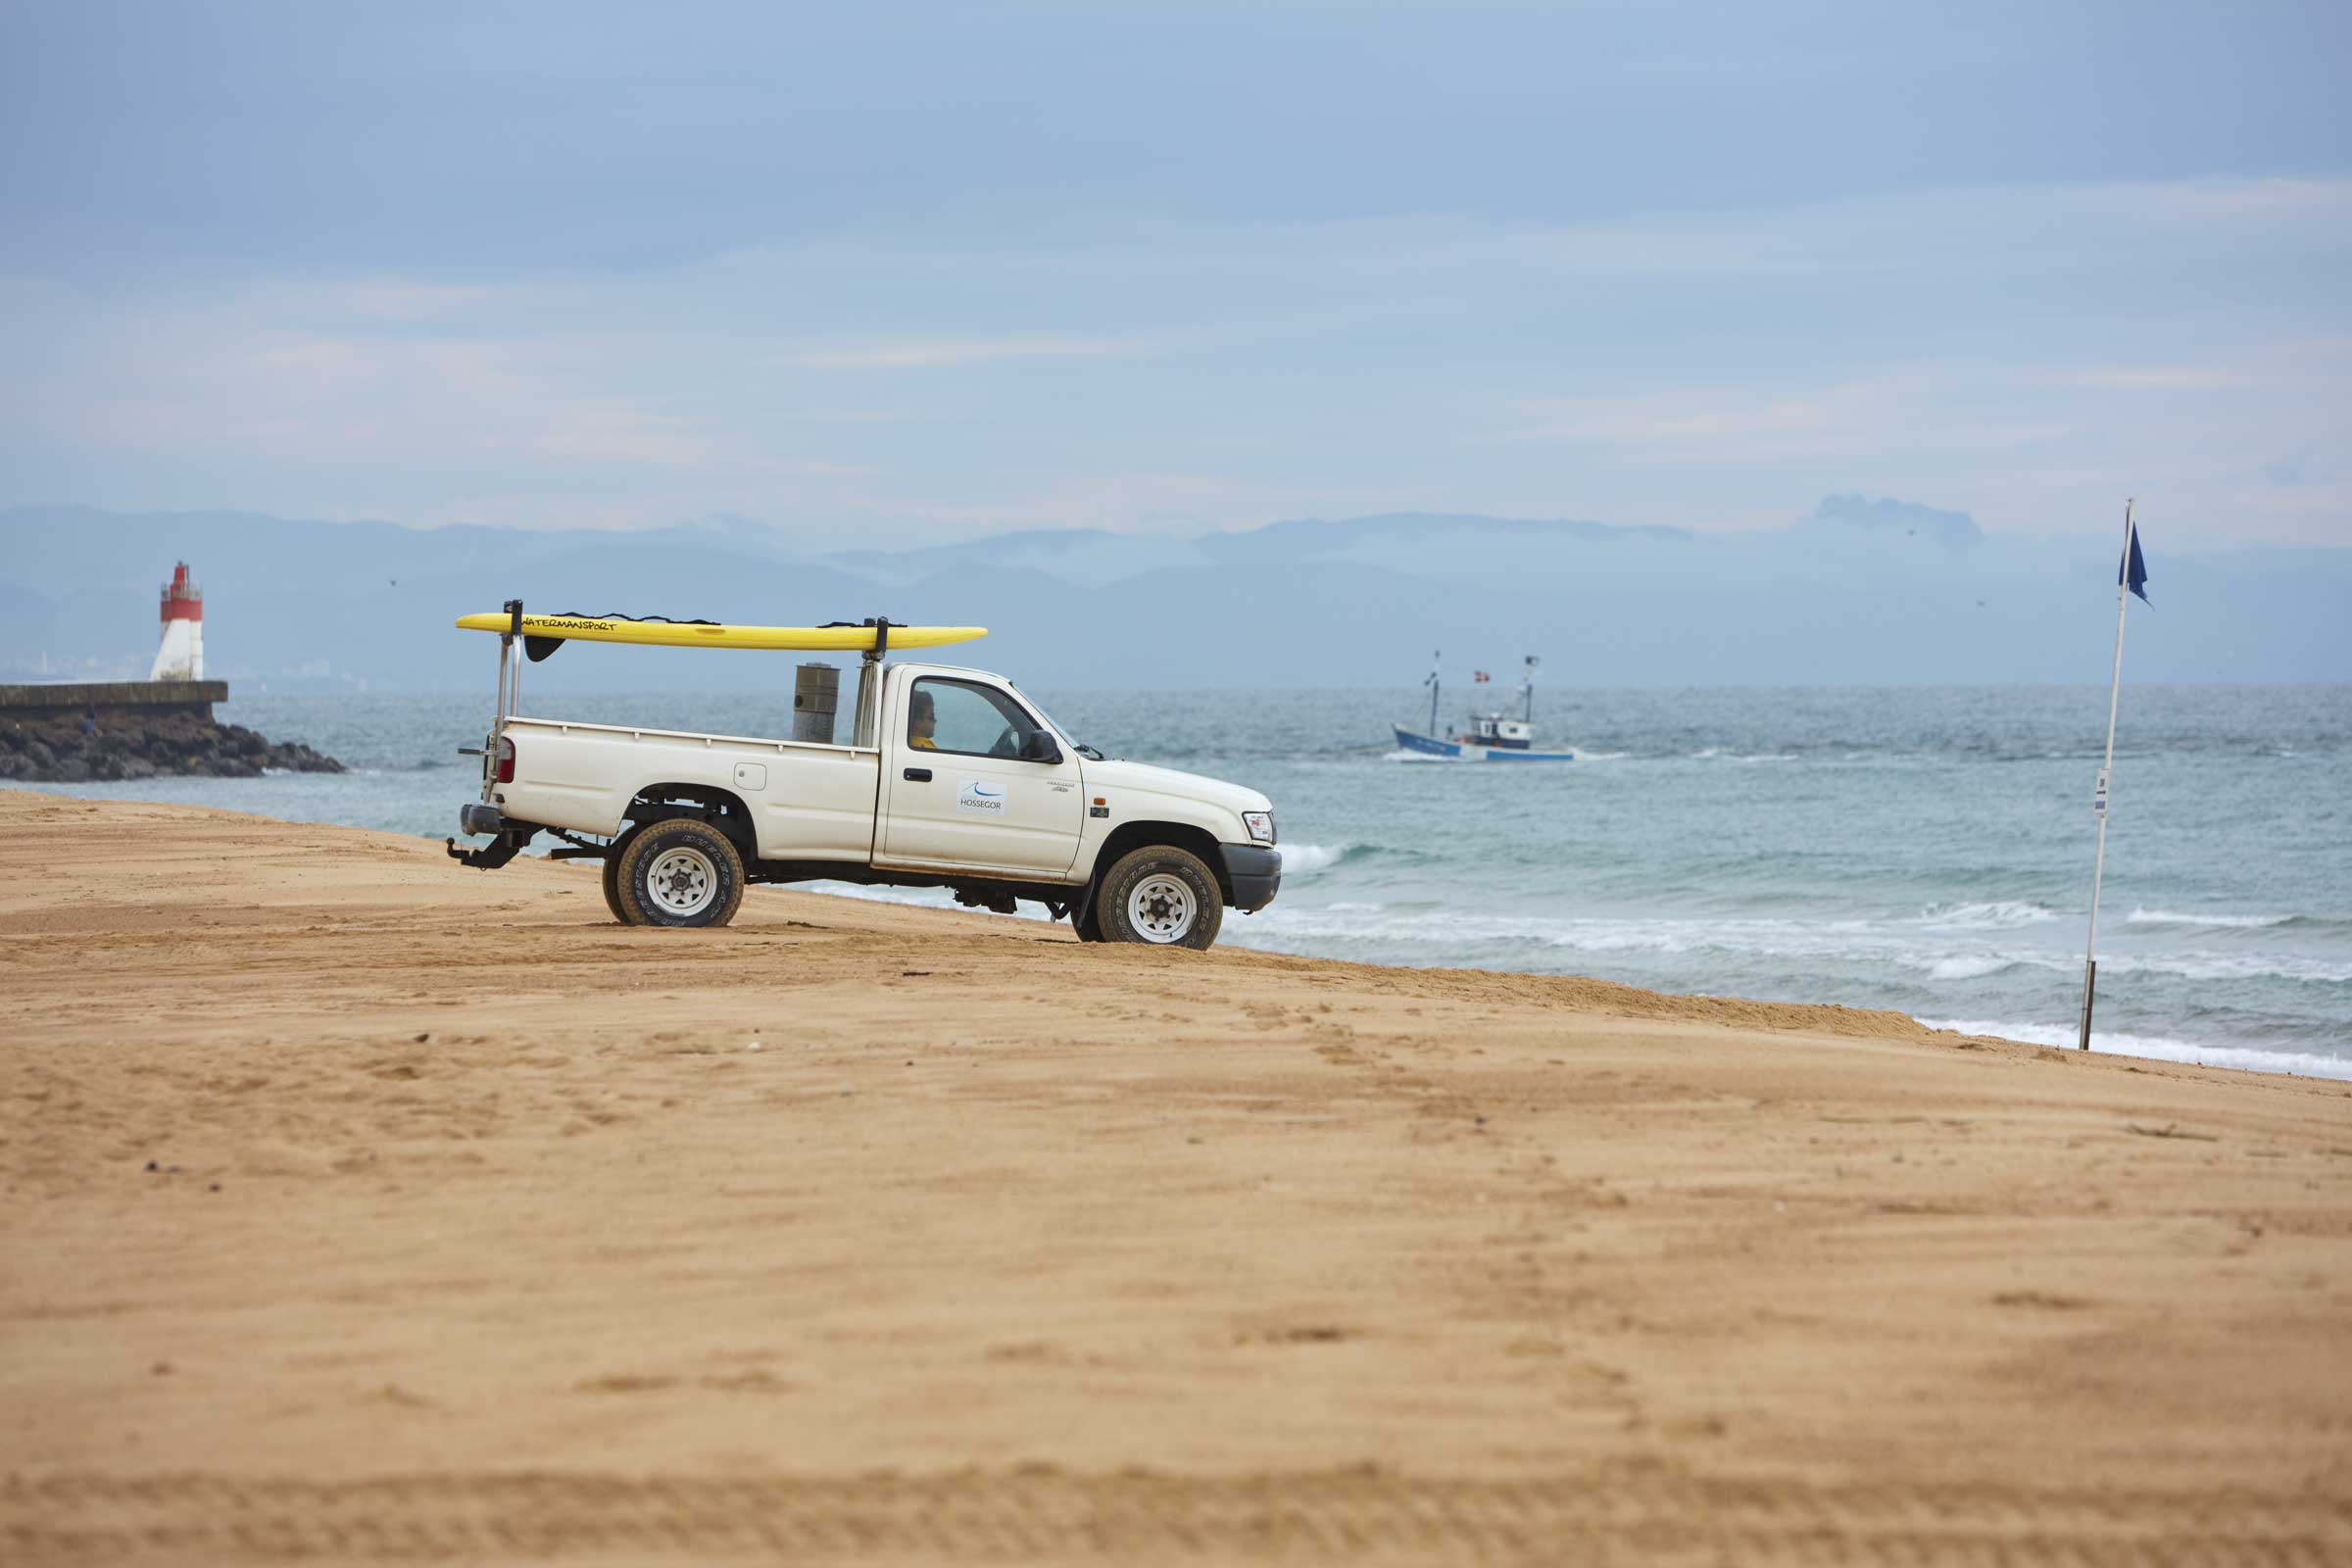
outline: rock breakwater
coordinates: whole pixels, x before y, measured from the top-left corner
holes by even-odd
[[[167,775],[257,776],[270,769],[337,773],[345,770],[341,762],[298,742],[272,742],[252,729],[219,722],[198,712],[140,715],[114,712],[26,715],[0,718],[0,780],[64,783],[131,780]]]

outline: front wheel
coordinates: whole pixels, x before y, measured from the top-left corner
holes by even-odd
[[[1140,848],[1121,858],[1103,877],[1093,911],[1104,940],[1205,950],[1213,944],[1221,925],[1222,895],[1215,877],[1198,856],[1175,846],[1158,845]]]
[[[738,910],[744,888],[744,869],[734,844],[710,824],[694,818],[676,818],[653,823],[638,830],[619,858],[615,881],[618,901],[629,923],[648,926],[700,927],[726,925]]]

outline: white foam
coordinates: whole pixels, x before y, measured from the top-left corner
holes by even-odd
[[[1935,906],[1923,910],[1920,919],[1923,924],[1944,929],[2005,929],[2058,919],[2056,912],[2036,904],[2019,901],[1998,901],[1946,906]]]
[[[1722,748],[1710,746],[1688,754],[1690,760],[1703,760],[1720,759],[1734,762],[1746,763],[1794,760],[1798,760],[1797,754],[1772,752],[1749,754],[1726,753]]]
[[[2201,914],[2136,907],[2126,918],[2130,924],[2180,924],[2223,928],[2257,929],[2286,924],[2296,917],[2289,915]]]
[[[2352,1080],[2352,1059],[2306,1053],[2272,1051],[2244,1047],[2207,1046],[2172,1038],[2093,1031],[2090,1047],[2094,1052],[2191,1064]],[[2072,1049],[2078,1044],[2078,1031],[2061,1026],[1996,1021],[1921,1019],[1917,1020],[1928,1028],[2007,1039],[2029,1044]]]

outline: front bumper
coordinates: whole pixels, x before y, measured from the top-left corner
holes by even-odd
[[[1220,843],[1229,891],[1228,905],[1245,912],[1254,912],[1268,906],[1278,894],[1281,878],[1281,858],[1273,848]]]

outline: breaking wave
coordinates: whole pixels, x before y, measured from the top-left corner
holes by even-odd
[[[1944,958],[1934,962],[1926,969],[1930,978],[1937,980],[1964,980],[1981,978],[2002,972],[2015,966],[2015,960],[1997,956],[1970,956]]]
[[[1302,876],[1326,870],[1347,860],[1363,847],[1346,844],[1337,849],[1312,844],[1277,845],[1283,873],[1287,876]]]
[[[1381,961],[1510,963],[1543,951],[1597,956],[1716,956],[1733,961],[1896,968],[1935,982],[1969,982],[2023,968],[2075,977],[2081,973],[2082,956],[2075,951],[1923,939],[1920,921],[1609,918],[1470,911],[1429,903],[1306,905],[1280,901],[1253,920],[1250,944]],[[2153,954],[2119,952],[2100,956],[2101,975],[2145,974],[2194,981],[2279,980],[2318,985],[2352,984],[2352,963],[2297,954],[2196,951]],[[1985,931],[2013,930],[2055,917],[2035,905],[1958,906]]]
[[[2192,913],[2135,907],[2126,918],[2128,924],[2177,924],[2219,928],[2257,929],[2279,926],[2294,922],[2299,917],[2292,915],[2255,915]]]

